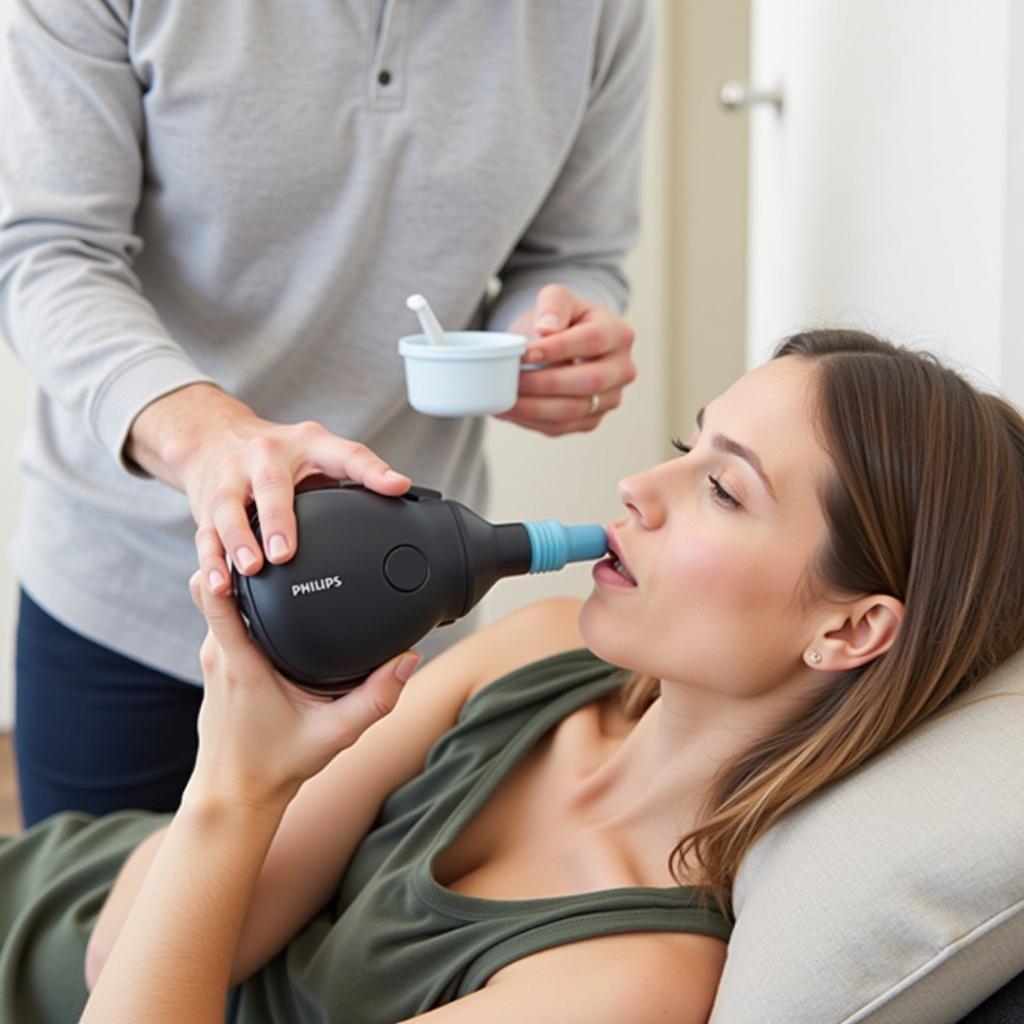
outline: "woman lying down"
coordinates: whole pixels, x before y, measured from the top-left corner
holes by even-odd
[[[1005,401],[979,392],[936,361],[855,331],[799,334],[703,409],[679,456],[621,481],[622,514],[607,531],[614,556],[596,567],[590,597],[534,604],[459,643],[403,685],[415,656],[397,657],[342,701],[320,704],[283,681],[249,640],[232,603],[192,588],[210,627],[201,655],[206,684],[197,765],[174,818],[131,811],[97,819],[61,814],[0,846],[0,1019],[13,1022],[267,1022],[429,1022],[438,1024],[704,1021],[710,1013],[728,939],[730,889],[745,853],[782,815],[913,728],[1024,644],[1024,421]]]

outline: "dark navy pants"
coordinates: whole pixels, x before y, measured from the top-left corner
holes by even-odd
[[[23,819],[26,827],[59,810],[81,810],[97,815],[128,808],[168,811],[176,809],[197,752],[197,720],[202,688],[137,663],[79,635],[50,616],[21,591],[16,644],[15,745]]]

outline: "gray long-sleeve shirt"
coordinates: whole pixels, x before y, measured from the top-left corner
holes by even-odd
[[[361,440],[414,479],[481,509],[486,489],[480,446],[483,421],[432,419],[407,406],[397,337],[417,330],[403,302],[411,291],[426,293],[445,326],[506,326],[551,281],[618,310],[627,298],[620,262],[637,233],[639,156],[651,32],[645,0],[270,0],[8,0],[9,22],[0,88],[0,329],[39,385],[19,455],[26,482],[25,508],[12,552],[21,582],[37,601],[71,628],[130,657],[185,679],[200,679],[196,657],[203,630],[185,589],[195,558],[192,521],[184,495],[127,467],[122,451],[132,420],[146,404],[184,384],[211,379],[272,421],[319,420],[340,436]],[[493,275],[504,285],[495,302],[484,299]]]

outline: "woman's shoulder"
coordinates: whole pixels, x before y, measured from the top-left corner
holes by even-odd
[[[596,996],[604,1008],[603,1020],[703,1022],[709,1016],[725,960],[726,942],[708,935],[693,933],[638,932],[603,936],[550,948],[514,962],[490,978],[489,985],[499,980],[508,985],[513,979],[525,989],[539,990],[549,985],[553,999],[567,977],[587,977],[591,984],[601,977],[600,992],[590,990],[591,1004]]]
[[[679,1024],[703,1024],[709,1017],[725,958],[725,942],[702,934],[648,932],[610,935],[554,946],[514,961],[493,974],[484,987],[414,1020],[439,1024],[467,1024],[480,1020],[544,1019],[593,1024],[616,1024],[624,1020],[639,1024],[670,1020]],[[566,985],[566,978],[586,978],[586,985]]]
[[[496,681],[533,663],[584,647],[584,642],[578,627],[578,618],[582,600],[574,597],[555,597],[534,602],[507,615],[476,633],[464,643],[473,643],[477,652],[474,675],[468,694],[469,699]]]

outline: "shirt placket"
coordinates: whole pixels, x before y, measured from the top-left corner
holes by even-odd
[[[405,99],[407,56],[411,0],[383,0],[367,83],[367,105],[370,110],[385,112],[403,109]]]

